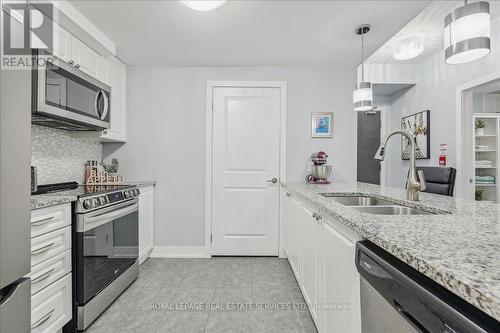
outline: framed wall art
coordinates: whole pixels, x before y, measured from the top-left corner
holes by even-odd
[[[430,159],[430,110],[426,110],[414,114],[402,117],[401,124],[401,129],[409,132],[415,135],[415,139],[416,159]],[[411,148],[409,140],[405,137],[402,138],[402,159],[407,160],[410,158]]]
[[[333,138],[333,112],[315,112],[311,114],[311,138]]]

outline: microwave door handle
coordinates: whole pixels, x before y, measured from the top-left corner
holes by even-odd
[[[96,93],[95,97],[94,106],[95,110],[95,114],[100,118],[98,119],[102,119],[102,113],[99,107],[99,100],[100,96],[104,94],[103,91],[104,90],[100,90]]]
[[[102,114],[100,118],[103,120],[105,119],[109,110],[109,99],[105,92],[102,90],[101,90],[104,101],[104,105]]]

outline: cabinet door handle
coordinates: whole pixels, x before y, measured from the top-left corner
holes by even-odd
[[[53,246],[56,244],[53,242],[49,244],[35,250],[31,251],[31,255],[35,255],[46,252],[47,251]]]
[[[54,216],[38,220],[31,223],[31,225],[36,226],[44,225],[48,223],[52,220],[53,220]]]
[[[80,66],[81,65],[77,64],[76,63],[75,68],[80,68]]]
[[[37,321],[32,325],[31,324],[31,329],[34,329],[40,326],[50,319],[53,314],[55,310],[56,309],[52,309],[52,310]]]
[[[316,218],[317,216],[318,215],[314,212],[312,215],[313,218]]]
[[[71,59],[68,63],[71,65],[74,65],[74,61],[72,60]]]
[[[291,195],[291,194],[287,192],[286,195],[288,197],[292,196]]]
[[[37,283],[41,282],[45,280],[51,276],[55,269],[56,268],[51,268],[51,269],[44,273],[32,279],[31,281],[32,285],[33,283]]]

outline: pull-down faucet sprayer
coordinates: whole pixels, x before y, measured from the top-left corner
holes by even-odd
[[[386,146],[388,141],[393,135],[398,134],[405,137],[409,140],[411,148],[410,157],[410,167],[407,180],[406,191],[406,199],[412,201],[419,201],[419,191],[424,191],[426,187],[426,184],[423,172],[421,169],[418,173],[418,180],[417,175],[415,163],[416,156],[415,141],[415,136],[406,131],[402,130],[395,130],[386,134],[383,138],[379,147],[374,156],[375,160],[383,161],[385,157],[385,152]]]

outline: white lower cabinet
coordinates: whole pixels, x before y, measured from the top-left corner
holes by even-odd
[[[316,214],[304,206],[300,205],[298,211],[299,234],[300,240],[298,244],[301,267],[301,278],[299,282],[306,302],[309,306],[311,315],[314,321],[318,324],[318,313],[316,310],[316,306],[319,302],[318,296],[319,294],[319,271],[318,242],[320,223],[316,218]]]
[[[39,264],[32,267],[29,275],[31,279],[31,295],[35,294],[60,278],[70,273],[71,273],[71,251],[70,249],[45,261]]]
[[[301,265],[299,262],[300,257],[299,252],[300,231],[299,214],[300,205],[293,197],[287,197],[283,200],[284,208],[284,215],[286,219],[281,223],[285,229],[284,232],[285,241],[284,239],[284,251],[289,261],[291,267],[298,281],[301,276]]]
[[[310,313],[320,333],[357,333],[361,332],[359,276],[355,266],[355,244],[361,237],[337,221],[331,219],[327,220],[289,195],[284,194],[282,198],[283,206],[282,218],[283,236],[283,250],[289,261],[306,301],[310,306]]]
[[[31,332],[42,333],[55,333],[60,332],[62,327],[72,318],[72,295],[71,252],[71,204],[65,204],[31,211],[31,270],[29,276],[31,280]]]
[[[72,314],[71,301],[72,303],[71,275],[67,275],[32,296],[31,303],[31,333],[53,333],[57,331],[71,319]]]
[[[153,248],[154,229],[154,185],[139,188],[140,192],[139,201],[139,265],[148,258]]]
[[[356,241],[362,239],[353,232],[349,235],[343,234],[331,225],[335,225],[335,221],[328,221],[324,220],[322,224],[322,231],[320,234],[319,243],[320,251],[319,255],[321,259],[320,288],[321,292],[320,299],[321,304],[332,307],[319,311],[320,315],[319,325],[321,328],[321,332],[361,332],[360,299],[360,288],[359,284],[360,280],[355,264],[355,249]]]

